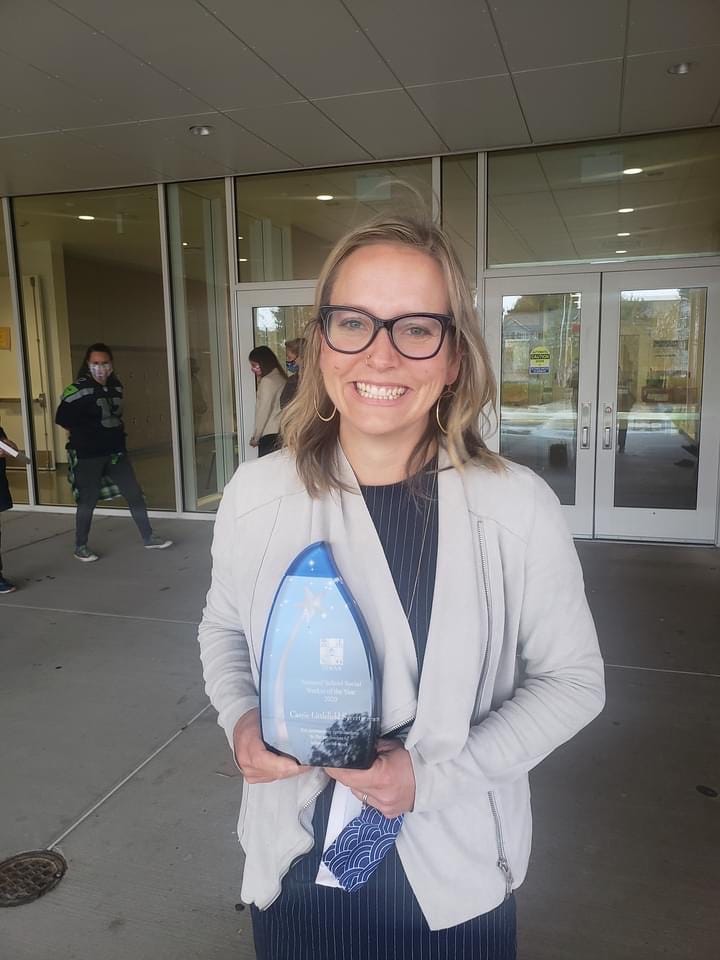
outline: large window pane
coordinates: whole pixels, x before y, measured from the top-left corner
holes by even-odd
[[[441,203],[443,226],[448,233],[462,264],[466,277],[471,288],[475,289],[477,280],[477,154],[447,157],[441,159],[442,186]]]
[[[104,340],[114,351],[116,373],[125,386],[124,420],[128,435],[128,447],[149,507],[175,508],[158,207],[156,187],[139,188],[23,198],[13,200],[22,291],[25,332],[33,407],[34,456],[41,504],[73,504],[72,495],[66,477],[65,432],[54,425],[54,412],[64,387],[74,380],[88,344]],[[115,500],[103,506],[124,506],[126,502]]]
[[[488,264],[496,267],[538,263],[559,264],[718,254],[720,250],[720,128],[521,151],[490,153],[488,163]]]
[[[272,281],[316,278],[334,243],[353,227],[384,211],[416,213],[420,207],[432,208],[431,160],[419,160],[388,165],[368,165],[236,178],[238,276],[241,282]]]
[[[621,295],[620,339],[617,404],[617,454],[615,460],[615,506],[695,510],[697,506],[697,495],[704,346],[707,292],[704,288],[623,291]]]
[[[224,180],[184,183],[168,186],[168,206],[181,436],[184,507],[191,511],[216,511],[224,485],[237,467],[237,434],[235,416],[230,318]]]
[[[579,357],[581,321],[581,294],[575,292],[503,296],[500,442],[503,455],[532,469],[544,477],[564,505],[574,505],[576,496],[576,473]]]
[[[20,447],[24,446],[20,397],[21,391],[18,374],[18,346],[15,341],[14,332],[7,251],[5,240],[4,212],[0,205],[0,423],[7,435],[11,439]],[[25,467],[18,465],[8,456],[5,461],[12,497],[18,503],[28,503],[27,473]]]

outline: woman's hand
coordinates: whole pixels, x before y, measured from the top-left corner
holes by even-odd
[[[365,770],[326,768],[328,776],[349,787],[355,796],[372,806],[385,816],[390,818],[412,811],[415,799],[415,778],[410,756],[400,741],[395,739],[381,739],[378,744],[378,757],[371,767]]]
[[[258,447],[259,443],[258,441],[253,438],[249,441],[249,445],[252,447]]]
[[[311,769],[299,764],[293,759],[275,754],[266,748],[261,738],[258,709],[254,708],[242,716],[236,724],[233,733],[234,754],[237,764],[248,784],[267,783],[296,776]]]

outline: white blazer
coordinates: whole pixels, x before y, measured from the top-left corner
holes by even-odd
[[[414,643],[378,537],[347,460],[339,450],[342,474],[354,490],[311,499],[300,482],[291,455],[282,451],[242,465],[226,488],[215,524],[212,581],[198,634],[207,689],[231,745],[236,720],[257,704],[258,673],[265,627],[277,586],[293,558],[314,540],[328,540],[339,568],[366,618],[376,651],[382,680],[382,732],[388,732],[412,720],[406,742],[416,778],[416,805],[406,817],[396,845],[404,870],[431,929],[450,927],[495,908],[525,877],[530,850],[531,824],[528,771],[600,712],[604,702],[603,667],[577,556],[554,493],[530,470],[507,462],[502,473],[472,464],[457,472],[441,452],[437,570],[429,635],[420,685]],[[311,849],[314,801],[328,781],[321,768],[292,779],[244,787],[238,831],[246,856],[241,898],[266,909],[280,893],[282,879],[295,858]]]

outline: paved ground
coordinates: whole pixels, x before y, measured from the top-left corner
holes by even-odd
[[[209,576],[210,522],[158,520],[156,528],[179,542],[171,551],[143,551],[130,520],[97,517],[92,541],[103,562],[84,566],[71,559],[72,516],[15,512],[2,516],[5,572],[23,588],[0,602],[0,856],[56,843],[71,865],[64,881],[44,899],[0,914],[0,957],[15,960],[227,960],[254,957],[247,911],[237,912],[241,858],[233,831],[242,789],[202,689],[194,634]],[[719,944],[720,801],[698,793],[698,784],[720,789],[720,554],[716,550],[589,543],[579,545],[608,667],[608,706],[600,720],[548,760],[532,775],[537,839],[529,879],[518,894],[522,960],[708,960]]]

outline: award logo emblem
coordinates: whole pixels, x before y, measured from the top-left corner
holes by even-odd
[[[367,768],[373,763],[380,724],[378,675],[371,639],[360,610],[336,567],[329,545],[321,540],[304,549],[290,565],[277,591],[265,632],[260,673],[260,715],[263,740],[269,749],[293,757],[303,765]]]

